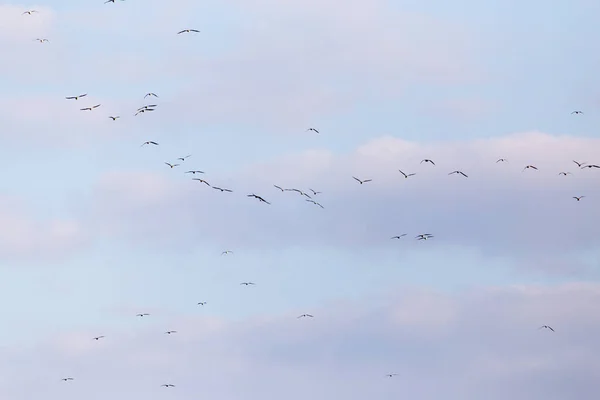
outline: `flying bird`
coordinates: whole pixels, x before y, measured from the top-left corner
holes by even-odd
[[[87,96],[87,93],[84,94],[83,94],[76,96],[71,96],[65,98],[68,100],[73,100],[71,99],[78,100],[80,98]]]
[[[575,111],[574,111],[570,114],[585,114],[581,111],[577,110]]]
[[[190,33],[195,32],[193,33],[198,33],[201,31],[194,29],[185,29],[183,30],[178,32],[177,34],[188,33]]]
[[[222,192],[232,192],[232,190],[224,188],[216,187],[213,186],[212,188],[216,190],[218,190]]]
[[[110,116],[107,118],[113,119],[111,120],[116,121],[116,119],[121,118],[118,116]]]
[[[497,160],[496,163],[501,162],[508,162],[508,160],[504,158],[501,158]]]
[[[136,116],[141,113],[150,112],[148,111],[153,111],[156,109],[150,108],[142,108],[138,110],[137,110],[135,114],[133,115]]]
[[[146,145],[150,145],[150,144],[158,146],[159,144],[157,142],[151,141],[147,141],[143,143],[140,147],[142,147]]]
[[[139,313],[141,314],[137,314],[136,316],[141,317],[148,316],[151,314],[147,313]]]
[[[165,334],[172,335],[170,334],[177,333],[177,331],[173,330],[169,330],[171,331],[166,331]]]
[[[572,175],[572,173],[570,172],[559,172],[558,176],[559,175],[563,175],[565,176],[569,175]]]
[[[402,234],[400,235],[394,236],[389,239],[399,239],[407,235],[408,234]]]
[[[432,165],[436,165],[435,164],[431,159],[423,159],[420,163],[426,162],[427,163],[431,163]]]
[[[170,168],[174,168],[175,167],[180,165],[178,164],[171,164],[167,162],[164,163],[170,167]]]
[[[180,157],[176,160],[186,161],[185,160],[191,156],[191,155],[191,154],[184,157]]]
[[[192,170],[184,172],[187,174],[188,173],[194,174],[195,175],[197,173],[203,173],[201,174],[205,173],[204,171],[196,170]]]
[[[206,181],[202,179],[198,178],[192,178],[192,180],[195,180],[201,182],[199,183],[203,183],[210,187],[212,186]]]
[[[249,194],[249,195],[246,196],[249,197],[253,197],[257,199],[261,202],[263,202],[267,204],[272,204],[270,203],[261,197],[257,195],[253,194]]]
[[[463,176],[468,178],[468,176],[464,173],[461,171],[455,170],[457,171],[454,171],[448,174],[448,175],[455,174],[459,174]]]
[[[547,325],[544,325],[539,328],[537,329],[548,329],[552,331],[552,332],[556,332],[555,331],[552,327]]]
[[[205,306],[204,305],[208,303],[206,302],[198,302],[197,305]]]
[[[101,104],[99,104],[89,107],[82,108],[79,110],[84,111],[92,111],[92,110],[97,108],[101,106]]]
[[[36,13],[39,11],[35,10],[29,10],[22,13],[22,15],[28,14],[26,15],[32,15],[32,13]]]
[[[322,193],[323,192],[317,191],[316,191],[312,189],[309,188],[309,189],[315,196]]]
[[[396,373],[392,373],[390,374],[386,374],[386,377],[392,378],[391,377],[399,375]]]
[[[429,239],[433,237],[433,235],[427,233],[425,234],[421,234],[416,236],[415,238],[419,240],[425,240]]]
[[[407,174],[400,170],[398,170],[405,178],[409,178],[408,177],[416,175],[416,173],[413,173]]]
[[[101,335],[103,336],[98,336],[91,339],[98,341],[98,340],[103,338],[106,336]]]
[[[582,166],[586,164],[586,162],[581,162],[581,163],[574,160],[573,161],[577,166],[581,168]]]
[[[313,128],[309,128],[305,131],[309,132],[307,131],[312,131],[318,134],[319,134],[319,131],[317,129]]]
[[[307,198],[311,199],[311,196],[304,192],[298,189],[293,188],[291,189],[283,189],[286,191],[294,191],[298,193],[303,196],[307,197]]]
[[[145,109],[149,109],[157,107],[157,105],[145,105],[137,109],[137,111],[140,111]]]
[[[41,43],[48,42],[49,42],[49,40],[44,38],[36,38],[38,39],[34,39],[34,41],[37,41]]]
[[[313,318],[314,316],[310,314],[303,314],[297,317],[298,318],[304,318],[306,317]]]
[[[67,381],[71,381],[75,379],[71,377],[66,377],[68,378],[62,378],[61,380],[66,382]]]
[[[283,191],[286,190],[281,187],[277,185],[272,185],[275,187],[283,192],[285,192]]]
[[[353,176],[353,180],[354,179],[362,185],[362,184],[372,181],[372,179],[362,180],[359,179]]]
[[[171,384],[164,384],[160,386],[163,387],[167,387],[167,388],[171,387],[175,387],[175,385]]]
[[[310,202],[322,208],[323,209],[325,208],[319,203],[311,199],[306,199],[307,202]]]
[[[147,93],[144,97],[144,98],[149,97],[153,97],[157,98],[160,97],[155,94],[155,93],[149,92],[151,93]]]
[[[532,165],[528,165],[526,166],[525,166],[523,170],[522,171],[522,172],[526,170],[527,169],[533,169],[538,170],[538,168]]]
[[[578,201],[579,201],[586,196],[578,196],[580,197],[573,196],[573,198],[577,200]]]
[[[220,254],[222,255],[233,254],[233,252],[229,250],[225,250],[227,251],[224,251]]]
[[[583,165],[581,168],[581,169],[586,168],[600,168],[600,166],[594,164],[591,164],[587,165]]]
[[[241,283],[240,284],[240,285],[244,285],[247,286],[251,285],[255,285],[255,283],[251,282],[243,282]]]

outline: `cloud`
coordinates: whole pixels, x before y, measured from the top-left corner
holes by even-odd
[[[377,303],[347,303],[310,310],[315,319],[296,319],[297,315],[308,310],[291,310],[284,315],[256,317],[237,322],[199,317],[179,317],[160,324],[132,319],[130,328],[79,332],[51,338],[30,349],[12,349],[4,355],[10,366],[1,372],[10,385],[4,385],[4,398],[19,400],[42,395],[46,398],[76,399],[87,393],[92,400],[110,397],[119,400],[135,396],[151,399],[164,398],[167,389],[159,387],[165,382],[177,385],[167,393],[170,398],[183,399],[201,392],[203,397],[228,399],[260,397],[267,400],[285,397],[293,400],[307,398],[324,399],[338,396],[352,400],[371,395],[379,398],[416,397],[435,400],[442,394],[447,399],[528,399],[532,397],[559,399],[568,395],[585,398],[598,390],[596,355],[600,348],[594,334],[600,327],[600,320],[594,307],[600,300],[600,287],[596,284],[574,283],[568,285],[482,288],[453,294],[439,293],[417,289],[403,289],[384,297]],[[58,380],[64,376],[74,376],[76,381],[66,384]],[[536,329],[545,324],[553,326],[557,332]],[[97,343],[90,338],[104,333],[107,337]],[[167,329],[176,329],[179,333],[169,336],[162,333]],[[383,376],[391,372],[400,374],[392,379]]]
[[[224,248],[278,248],[298,245],[377,249],[389,245],[389,236],[407,232],[404,245],[410,248],[417,245],[412,237],[425,232],[436,235],[428,246],[449,245],[477,248],[490,256],[526,259],[529,266],[548,263],[548,270],[561,270],[560,264],[583,265],[590,261],[577,259],[573,253],[584,251],[598,252],[596,222],[600,216],[594,201],[600,194],[599,186],[595,184],[599,171],[578,169],[572,160],[594,162],[600,148],[600,140],[530,132],[483,140],[422,143],[410,142],[389,136],[373,140],[348,154],[337,155],[318,149],[257,164],[227,176],[208,173],[204,178],[213,185],[232,189],[235,193],[220,193],[201,183],[186,180],[182,170],[165,168],[164,173],[155,174],[144,172],[112,173],[95,187],[92,211],[95,228],[138,244],[159,242],[166,246],[191,246],[200,239]],[[326,208],[320,209],[295,192],[280,193],[274,186],[295,187],[310,193],[309,188],[324,192],[313,197]],[[273,204],[267,205],[245,196],[254,192]],[[351,176],[374,179],[370,184],[358,185]],[[397,169],[418,174],[408,179],[402,177]],[[469,178],[447,174],[457,169],[464,171]],[[433,159],[437,165],[419,164],[424,157]],[[528,164],[535,164],[539,170],[521,170]],[[580,195],[588,196],[578,203],[571,197]],[[564,170],[574,174],[565,177],[557,174]],[[508,163],[495,163],[501,157],[509,159]]]

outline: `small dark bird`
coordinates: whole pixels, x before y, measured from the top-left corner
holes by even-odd
[[[528,165],[526,166],[525,166],[523,170],[522,171],[522,172],[526,170],[527,169],[533,169],[538,170],[538,168],[532,165]]]
[[[142,147],[146,145],[150,145],[150,144],[158,146],[159,144],[157,142],[151,141],[147,141],[143,143],[140,147]]]
[[[212,188],[216,190],[218,190],[222,192],[232,192],[232,190],[224,188],[216,187],[213,186]]]
[[[206,302],[198,302],[197,305],[203,306],[208,303]]]
[[[325,208],[319,203],[311,199],[306,199],[307,202],[310,202],[322,208],[323,209]]]
[[[319,134],[319,131],[317,129],[313,128],[309,128],[305,131],[309,132],[307,131],[312,131],[318,134]]]
[[[323,192],[317,191],[316,191],[312,189],[309,188],[309,189],[315,196],[322,193]]]
[[[581,168],[581,169],[586,168],[600,168],[600,166],[594,164],[591,164],[587,165],[583,165]]]
[[[544,325],[539,328],[537,329],[548,329],[552,331],[553,332],[555,332],[555,330],[551,327],[547,325]]]
[[[39,11],[33,10],[28,10],[30,11],[26,11],[21,14],[23,15],[27,14],[28,15],[32,15],[32,13],[36,13]]]
[[[77,96],[74,96],[66,97],[66,99],[71,100],[71,99],[78,100],[80,98],[87,96],[87,92],[86,94],[82,94]]]
[[[402,235],[398,235],[390,238],[391,239],[399,239],[407,235],[408,234],[400,234]]]
[[[277,185],[272,185],[275,187],[283,192],[284,192],[284,189],[281,187]]]
[[[574,160],[573,161],[577,166],[581,168],[582,166],[586,164],[587,163],[583,162],[581,163]]]
[[[186,161],[185,160],[191,156],[191,155],[191,154],[184,157],[180,157],[176,160]]]
[[[416,236],[415,238],[419,240],[425,240],[429,239],[433,237],[433,235],[427,233],[425,234],[421,234]]]
[[[195,32],[193,33],[198,33],[201,31],[194,29],[185,29],[183,30],[178,32],[177,34],[188,33],[190,33]]]
[[[306,317],[313,318],[314,316],[310,314],[303,314],[297,317],[298,318],[304,318]]]
[[[163,387],[167,387],[167,388],[171,387],[175,387],[175,385],[171,384],[164,384],[160,386]]]
[[[312,197],[306,193],[298,189],[293,188],[291,189],[283,189],[286,191],[294,191],[298,193],[303,196],[307,197],[307,198],[311,199]]]
[[[579,201],[586,196],[578,196],[580,197],[573,196],[573,198],[577,200],[578,201]]]
[[[372,181],[372,179],[362,180],[359,179],[353,176],[353,180],[354,179],[362,185],[362,184]]]
[[[98,340],[103,338],[106,336],[96,336],[98,337],[94,337],[93,340],[99,341]]]
[[[497,160],[496,163],[501,162],[508,162],[508,160],[504,158],[501,158]]]
[[[177,333],[177,331],[173,330],[169,330],[171,331],[166,331],[165,334],[170,334],[168,335],[175,333]]]
[[[558,176],[559,175],[563,175],[565,176],[569,175],[572,175],[572,173],[570,172],[559,172]]]
[[[167,162],[164,163],[170,167],[170,168],[174,168],[175,167],[180,165],[178,164],[171,164]]]
[[[185,174],[189,173],[193,174],[200,173],[204,174],[205,173],[204,171],[196,170],[191,170],[189,171],[184,172],[187,173]]]
[[[133,115],[136,116],[141,113],[150,112],[148,111],[153,111],[156,109],[150,108],[142,108],[140,109]]]
[[[143,106],[137,109],[137,111],[140,111],[145,109],[149,109],[157,107],[157,105],[146,105],[144,106]]]
[[[416,173],[413,173],[407,174],[400,170],[398,170],[405,178],[409,178],[408,177],[416,175]]]
[[[48,42],[49,42],[49,40],[44,38],[36,38],[38,39],[34,39],[34,41],[37,41],[41,43]]]
[[[270,203],[261,197],[257,195],[253,194],[249,194],[249,195],[246,196],[249,197],[253,197],[257,199],[261,202],[263,202],[267,204],[272,204]]]
[[[432,165],[436,165],[435,164],[431,159],[423,159],[420,163],[426,162],[427,163],[431,163]]]
[[[108,117],[114,121],[117,121],[115,120],[121,117],[118,116],[110,116]]]
[[[67,381],[71,381],[75,379],[71,377],[66,377],[68,378],[62,378],[61,380],[66,382]]]
[[[468,176],[464,173],[460,171],[456,170],[457,171],[454,171],[448,174],[448,175],[455,174],[459,174],[463,176],[468,178]]]
[[[244,285],[247,286],[251,285],[255,285],[255,283],[251,282],[243,282],[241,283],[240,284],[240,285]]]
[[[101,104],[97,104],[97,105],[89,107],[82,108],[79,110],[84,111],[92,111],[92,110],[97,108],[101,106]]]
[[[198,178],[192,178],[192,180],[195,180],[201,182],[199,183],[203,183],[210,187],[212,186],[206,181],[202,179]]]
[[[393,378],[391,377],[396,376],[399,374],[395,373],[391,373],[393,374],[386,374],[386,377]]]
[[[585,114],[581,111],[574,111],[570,114]]]
[[[143,97],[145,98],[150,97],[154,97],[158,98],[160,96],[158,96],[154,93],[150,92],[152,93],[148,93]]]
[[[141,317],[148,316],[151,314],[147,313],[139,313],[141,314],[137,314],[136,316]]]
[[[227,251],[224,251],[220,254],[222,255],[233,254],[233,252],[229,250],[225,250]]]

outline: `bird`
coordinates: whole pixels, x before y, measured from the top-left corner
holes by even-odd
[[[99,104],[89,107],[82,108],[79,110],[84,111],[92,111],[92,110],[97,108],[101,106],[101,104]]]
[[[39,11],[35,10],[30,10],[23,12],[22,15],[33,15],[31,14],[36,13]]]
[[[578,196],[573,196],[573,198],[577,200],[578,201],[579,201],[586,196],[582,196],[576,197]]]
[[[195,32],[193,33],[198,33],[201,31],[194,29],[185,29],[183,30],[178,32],[177,34],[188,33]]]
[[[167,388],[171,387],[175,387],[175,385],[171,384],[164,384],[160,386],[163,387],[167,387]]]
[[[206,302],[198,302],[197,305],[205,306],[204,305],[208,303]]]
[[[248,194],[247,197],[253,197],[257,199],[261,202],[263,202],[267,204],[271,204],[271,203],[267,201],[260,196],[253,194]]]
[[[146,145],[150,145],[150,144],[158,146],[159,144],[157,142],[151,141],[147,141],[143,143],[140,147],[142,147]]]
[[[174,168],[175,167],[180,165],[178,164],[171,164],[167,162],[164,163],[170,167],[170,168]]]
[[[420,163],[426,162],[427,163],[431,163],[432,165],[436,165],[435,164],[431,159],[423,159]]]
[[[577,166],[581,168],[582,166],[586,164],[586,162],[581,162],[581,163],[574,160],[573,161]]]
[[[213,189],[218,190],[222,192],[232,192],[232,190],[224,188],[216,187],[212,186]]]
[[[598,165],[593,164],[589,164],[587,165],[583,165],[581,168],[581,169],[586,168],[600,168],[600,166]]]
[[[572,173],[570,172],[559,172],[558,176],[559,175],[563,175],[565,176],[569,175],[572,175]]]
[[[71,377],[65,377],[67,378],[62,378],[61,380],[66,382],[67,381],[71,381],[75,379]]]
[[[526,166],[525,166],[523,170],[522,171],[522,172],[526,170],[527,169],[533,169],[538,170],[538,168],[532,165],[528,165]]]
[[[184,172],[187,174],[188,173],[194,174],[195,175],[196,173],[200,173],[204,174],[205,173],[204,171],[196,170],[192,170]]]
[[[274,187],[282,191],[283,193],[285,189],[284,189],[281,187],[277,185],[273,185]]]
[[[585,114],[581,111],[577,110],[575,111],[574,111],[570,114]]]
[[[303,314],[297,317],[298,318],[304,318],[306,317],[313,318],[314,316],[310,314]]]
[[[416,239],[421,240],[425,240],[429,239],[433,237],[433,235],[427,233],[425,234],[420,234],[415,237]]]
[[[206,181],[202,179],[198,178],[192,178],[192,180],[195,180],[201,182],[199,183],[203,183],[210,187],[211,185]]]
[[[315,196],[322,193],[323,192],[312,190],[314,189],[309,188],[309,189]]]
[[[183,157],[181,157],[177,158],[177,160],[185,161],[187,158],[191,157],[191,154]]]
[[[508,162],[508,160],[504,158],[501,158],[497,160],[496,163],[501,162]]]
[[[409,178],[408,177],[416,175],[416,173],[413,173],[407,174],[400,170],[398,170],[405,178]]]
[[[116,119],[118,119],[121,117],[117,116],[110,116],[107,118],[113,119],[111,120],[116,121]]]
[[[319,203],[311,199],[306,199],[307,202],[310,202],[322,208],[323,209],[325,208]]]
[[[224,251],[220,254],[222,255],[233,254],[233,251],[227,250],[225,251]]]
[[[98,336],[91,339],[98,341],[100,339],[106,337],[102,335],[103,336]]]
[[[41,43],[48,42],[49,42],[49,40],[45,38],[36,38],[38,39],[34,39],[34,41],[37,41]]]
[[[552,327],[547,325],[544,325],[539,328],[537,329],[548,329],[552,331],[552,332],[556,332],[555,331]]]
[[[303,196],[307,197],[307,198],[311,199],[311,196],[304,192],[298,189],[293,188],[291,189],[284,189],[287,191],[294,191],[298,193]]]
[[[386,377],[392,378],[391,377],[399,375],[396,373],[392,373],[390,374],[386,374]]]
[[[171,334],[176,333],[178,332],[174,330],[169,330],[171,331],[167,331],[164,333],[169,335]]]
[[[141,107],[136,110],[138,111],[146,109],[149,109],[157,107],[157,105],[145,105]]]
[[[138,110],[137,110],[135,114],[133,115],[136,116],[141,113],[144,113],[149,111],[153,111],[156,109],[150,108],[142,108]]]
[[[148,316],[151,314],[147,313],[140,313],[135,316],[141,317]]]
[[[309,132],[307,131],[312,131],[318,134],[319,134],[319,131],[317,129],[313,128],[309,128],[305,131]]]
[[[448,174],[448,175],[455,174],[459,174],[463,176],[468,178],[468,176],[464,173],[461,171],[455,170],[457,171],[454,171]]]
[[[240,284],[240,285],[244,285],[247,286],[251,285],[255,285],[255,283],[251,282],[243,282],[241,283]]]
[[[71,99],[78,100],[80,98],[87,96],[87,93],[83,94],[76,96],[74,96],[64,97],[68,100],[73,100]]]
[[[394,236],[389,239],[399,239],[407,235],[408,234],[402,234],[400,235]]]
[[[149,92],[151,93],[147,93],[144,97],[144,98],[149,97],[154,97],[158,98],[159,96],[158,97],[155,93]]]
[[[359,179],[353,176],[353,180],[354,179],[360,183],[361,185],[368,182],[372,181],[372,179],[362,180]]]

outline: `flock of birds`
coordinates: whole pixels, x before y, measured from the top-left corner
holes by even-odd
[[[307,192],[296,188],[287,188],[277,185],[272,186],[282,192],[294,192],[304,197],[305,201],[324,209],[323,205],[314,199],[322,192],[309,188]],[[232,189],[213,185],[206,180],[195,176],[205,174],[203,170],[189,169],[183,173],[193,175],[192,180],[218,191],[225,193],[233,193]],[[181,166],[193,155],[189,154],[178,158],[173,162],[164,162],[165,166],[174,169]],[[157,109],[158,104],[147,104],[140,107],[134,112],[133,116],[152,112]],[[579,169],[600,169],[600,165],[572,160]],[[100,108],[102,104],[92,104],[80,108],[79,111],[92,112]],[[272,204],[263,197],[250,192],[247,196],[267,205]],[[70,96],[66,96],[66,100],[73,101],[79,101],[84,99],[89,95],[86,93]],[[415,240],[426,241],[435,237],[429,233],[421,233],[415,236]],[[470,177],[464,172],[457,169],[448,173],[448,175],[456,175],[466,178]],[[352,175],[352,177],[358,184],[363,185],[373,181],[371,179],[361,179]],[[142,143],[140,147],[151,146],[159,146],[158,142],[149,140]],[[408,173],[398,170],[402,177],[406,179],[416,176],[415,172]],[[144,99],[158,99],[159,97],[156,93],[150,92],[145,94]],[[183,29],[176,34],[193,33],[201,33],[195,29]],[[533,170],[539,170],[535,165],[525,165],[522,171]],[[313,314],[305,313],[298,316],[297,319],[314,318]],[[430,159],[424,159],[419,163],[436,166],[435,162]],[[392,240],[398,240],[407,236],[406,232],[391,237]],[[30,16],[37,13],[37,10],[27,10],[21,14]],[[548,325],[543,325],[537,329],[545,329],[555,332],[554,328]],[[247,281],[239,284],[243,286],[253,286],[257,283]],[[107,115],[111,120],[116,121],[122,117],[118,115]],[[320,130],[311,127],[305,131],[320,134]],[[49,42],[48,38],[37,38],[33,40],[43,43]],[[163,333],[169,335],[177,334],[177,330],[168,330]],[[160,386],[167,388],[173,388],[177,385],[166,383]],[[507,163],[509,159],[499,158],[495,163]],[[140,318],[151,316],[146,312],[135,315]],[[104,339],[105,335],[99,335],[91,339],[97,341]],[[563,176],[573,175],[569,172],[562,171],[557,174]],[[73,381],[74,377],[65,377],[61,380],[65,382]],[[221,255],[233,254],[232,250],[224,250]],[[572,196],[578,202],[586,196]],[[583,115],[583,111],[577,110],[570,114]],[[198,306],[205,306],[208,302],[202,301],[197,303]],[[399,374],[391,373],[384,376],[391,378]],[[108,0],[104,3],[115,3],[115,0]]]

